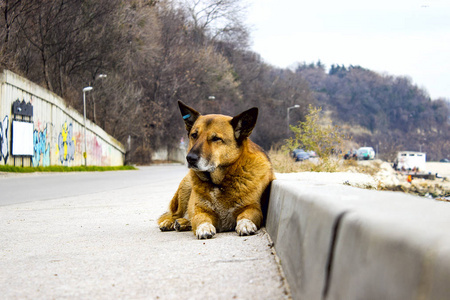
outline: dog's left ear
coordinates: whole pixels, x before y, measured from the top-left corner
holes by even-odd
[[[234,133],[235,137],[238,142],[242,142],[245,138],[249,137],[256,124],[258,113],[258,108],[254,107],[234,117],[230,122],[234,129]]]
[[[192,108],[186,105],[182,102],[178,101],[179,108],[183,119],[185,123],[186,129],[189,133],[191,130],[195,122],[200,115],[201,114]]]

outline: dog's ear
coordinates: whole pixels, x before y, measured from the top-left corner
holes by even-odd
[[[189,133],[191,130],[195,122],[200,115],[201,114],[192,108],[186,105],[182,102],[178,100],[178,106],[179,104],[180,111],[185,123],[186,129]]]
[[[256,124],[258,113],[258,108],[254,107],[236,116],[230,121],[232,126],[234,129],[234,134],[237,141],[241,142],[250,135],[252,131]]]

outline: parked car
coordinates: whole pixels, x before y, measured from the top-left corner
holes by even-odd
[[[356,160],[357,158],[357,151],[355,150],[351,150],[347,152],[344,156],[344,158],[345,160],[354,159]]]
[[[362,147],[357,150],[357,159],[360,160],[373,160],[375,156],[375,152],[373,148],[371,147]]]
[[[296,162],[297,161],[301,161],[308,160],[310,156],[310,154],[309,154],[302,149],[295,149],[293,152],[293,156]]]
[[[441,159],[440,162],[447,163],[449,163],[450,161],[449,159],[445,158],[443,159]]]

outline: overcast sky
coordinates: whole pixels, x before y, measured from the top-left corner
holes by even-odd
[[[307,0],[243,0],[248,3],[247,23],[251,26],[252,49],[261,55],[265,62],[284,68],[291,66],[296,62],[316,62],[320,59],[328,68],[333,64],[356,65],[384,74],[407,76],[411,78],[413,83],[426,90],[433,99],[441,97],[450,99],[450,0]]]

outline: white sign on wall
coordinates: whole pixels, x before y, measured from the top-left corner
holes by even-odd
[[[33,156],[34,154],[33,135],[34,127],[33,123],[27,122],[18,121],[12,120],[12,156]]]

